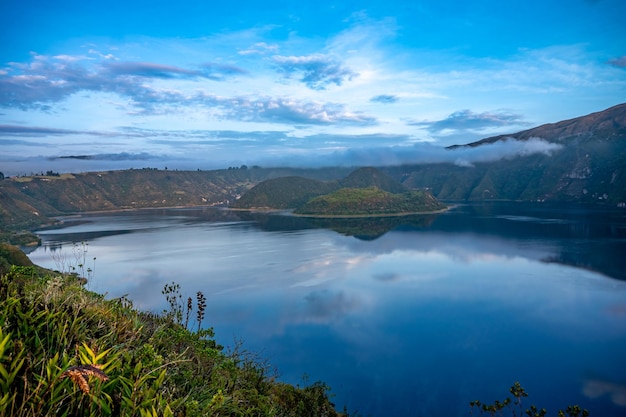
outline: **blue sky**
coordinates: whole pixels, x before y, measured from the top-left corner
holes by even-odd
[[[242,165],[312,165],[426,162],[450,157],[442,148],[596,112],[626,101],[626,3],[622,0],[431,1],[338,1],[334,2],[242,1],[234,2],[138,0],[100,2],[67,0],[54,1],[24,0],[0,3],[0,170],[11,175],[49,169],[67,171],[140,167],[208,169]],[[551,151],[550,145],[537,141],[528,148],[514,143],[508,154]],[[453,159],[470,165],[473,155],[454,155]],[[90,155],[90,160],[58,158],[71,155]]]

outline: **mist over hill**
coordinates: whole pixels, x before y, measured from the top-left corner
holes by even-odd
[[[513,134],[495,136],[480,140],[466,145],[456,146],[451,146],[450,148],[459,148],[464,146],[475,147],[487,144],[495,143],[511,139],[523,141],[527,141],[535,138],[541,138],[553,143],[560,143],[564,145],[571,144],[572,139],[576,138],[583,142],[590,141],[594,141],[602,138],[606,139],[617,135],[621,132],[623,134],[626,127],[626,103],[614,106],[603,111],[592,113],[588,115],[558,122],[546,124],[530,129]]]
[[[402,180],[403,184],[411,188],[427,188],[439,199],[471,200],[494,199],[533,201],[561,201],[585,203],[608,203],[612,205],[623,205],[626,201],[626,103],[599,112],[565,121],[541,126],[514,134],[497,136],[468,144],[447,148],[448,159],[444,161],[435,159],[430,163],[413,164],[384,168],[385,172]]]

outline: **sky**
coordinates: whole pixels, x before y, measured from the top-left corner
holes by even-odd
[[[111,0],[104,2],[89,0],[0,0],[0,171],[9,176],[42,171],[72,172],[127,168],[213,169],[244,165],[277,166],[310,166],[421,163],[452,159],[468,166],[487,157],[465,150],[445,151],[445,146],[468,143],[491,136],[510,133],[595,112],[626,102],[626,3],[622,0],[501,0],[451,1],[439,0],[305,1]],[[529,144],[509,143],[490,154],[509,157],[535,152],[552,153],[556,148],[539,138]]]

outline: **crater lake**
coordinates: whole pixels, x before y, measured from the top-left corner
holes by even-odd
[[[35,264],[64,272],[76,267],[79,273],[91,276],[86,287],[112,298],[127,295],[138,309],[160,312],[168,307],[161,290],[170,282],[178,283],[185,298],[201,290],[207,298],[206,324],[214,328],[217,342],[231,349],[238,344],[271,364],[280,380],[302,386],[321,380],[330,386],[336,408],[365,416],[470,416],[470,400],[488,403],[510,397],[509,387],[518,380],[529,394],[522,406],[547,407],[549,416],[574,403],[588,409],[592,416],[625,416],[626,408],[626,210],[585,206],[495,202],[491,203],[460,203],[441,214],[400,217],[353,219],[307,219],[284,213],[253,213],[214,208],[161,209],[85,214],[64,218],[64,227],[39,231],[43,244],[28,255]]]

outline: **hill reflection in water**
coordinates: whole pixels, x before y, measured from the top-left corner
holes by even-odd
[[[424,228],[432,224],[437,214],[410,215],[400,216],[379,216],[348,218],[321,218],[292,216],[284,213],[280,215],[254,212],[249,212],[245,214],[239,214],[242,219],[254,220],[261,229],[268,231],[281,231],[320,228],[332,230],[345,236],[351,236],[361,240],[371,241],[379,238],[388,232],[401,226],[408,226],[416,228]]]
[[[347,403],[349,410],[372,416],[440,415],[466,416],[469,400],[504,398],[511,383],[518,379],[531,394],[532,401],[552,412],[572,402],[589,407],[593,415],[623,415],[624,407],[610,395],[625,389],[623,352],[626,347],[626,282],[606,277],[624,279],[626,244],[626,218],[624,210],[579,206],[508,203],[460,204],[440,215],[361,219],[307,219],[283,213],[243,212],[211,208],[165,209],[79,216],[60,229],[41,232],[44,245],[28,255],[38,264],[55,268],[49,252],[72,254],[72,243],[88,237],[89,256],[98,257],[92,289],[114,297],[127,294],[139,308],[157,312],[166,307],[160,290],[174,280],[187,292],[203,291],[207,296],[207,321],[214,327],[220,343],[228,346],[233,336],[244,339],[249,350],[259,352],[278,368],[282,380],[299,384],[304,372],[331,385],[339,408]]]
[[[551,250],[538,260],[549,263],[556,263],[590,270],[617,279],[626,280],[626,223],[626,211],[622,209],[576,205],[525,203],[486,202],[488,203],[459,204],[449,212],[433,214],[383,217],[346,218],[305,218],[278,212],[235,212],[236,216],[243,220],[254,222],[256,226],[265,231],[291,231],[315,228],[329,229],[346,236],[351,236],[360,240],[371,241],[378,239],[390,231],[434,233],[449,237],[450,242],[460,235],[472,235],[489,239],[503,239],[522,250],[527,249],[531,250],[533,245],[549,246]],[[440,238],[432,240],[440,243]]]
[[[434,248],[443,239],[453,243],[456,238],[469,235],[486,239],[504,239],[508,244],[502,246],[502,251],[511,246],[518,248],[522,256],[530,256],[534,259],[549,263],[556,263],[586,269],[620,280],[626,280],[626,211],[622,209],[575,205],[490,202],[486,203],[459,204],[447,212],[404,216],[349,218],[314,218],[294,216],[287,212],[240,211],[208,207],[177,209],[153,209],[67,217],[62,228],[42,230],[38,233],[44,236],[54,236],[55,248],[64,243],[86,241],[102,237],[177,226],[178,224],[191,225],[205,223],[231,223],[245,222],[264,231],[275,232],[285,232],[320,228],[329,230],[364,241],[373,241],[393,230],[400,232],[418,232],[435,234],[432,240]],[[531,254],[533,245],[551,248],[538,259]],[[116,226],[109,227],[98,223],[103,218],[116,219]],[[157,224],[150,219],[159,219]]]

